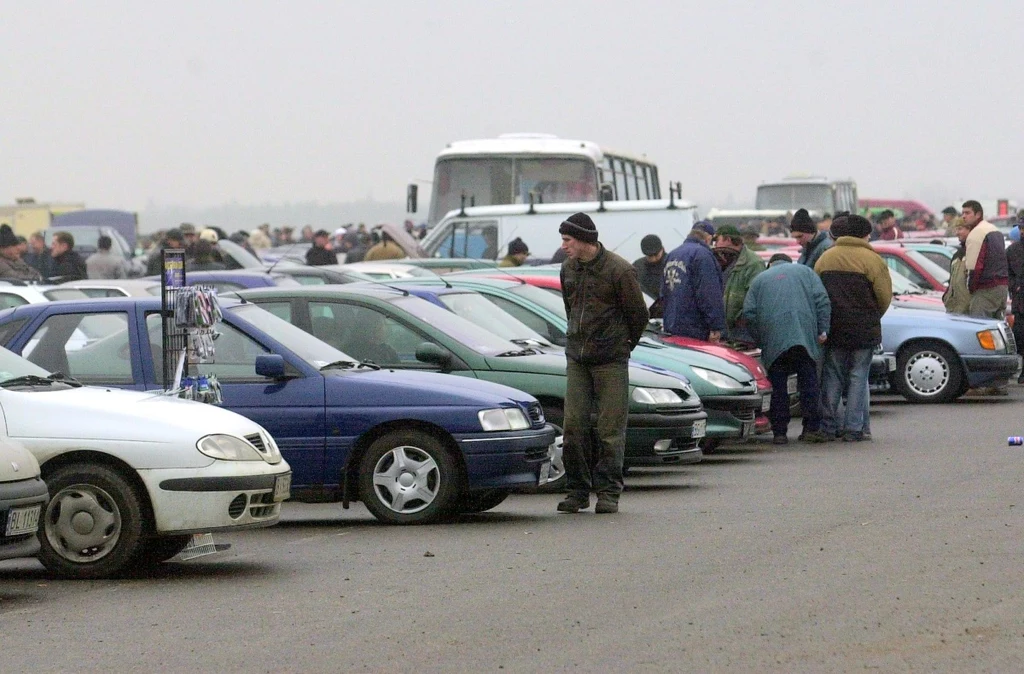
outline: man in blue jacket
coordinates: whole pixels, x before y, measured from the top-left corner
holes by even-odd
[[[663,326],[668,333],[707,341],[718,342],[726,326],[723,280],[720,266],[709,246],[714,230],[710,222],[703,221],[696,224],[681,245],[668,254],[661,291],[664,310]]]
[[[831,318],[831,302],[825,287],[815,271],[807,266],[793,263],[787,255],[780,253],[772,256],[768,268],[754,279],[744,300],[743,313],[748,328],[762,350],[761,356],[773,388],[769,413],[775,444],[786,444],[790,413],[787,389],[788,376],[796,374],[803,418],[803,432],[799,439],[810,442],[824,442],[827,438],[820,430],[822,416],[819,401],[818,363],[822,356],[821,346],[826,340]]]

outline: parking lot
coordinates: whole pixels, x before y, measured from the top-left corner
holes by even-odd
[[[380,671],[400,668],[421,671],[818,671],[872,668],[887,671],[937,668],[944,671],[1009,671],[1016,668],[1024,632],[1024,583],[1020,574],[1024,455],[1005,441],[1022,430],[1017,421],[1024,388],[1011,385],[1009,398],[965,399],[947,406],[913,405],[885,396],[873,406],[874,443],[774,446],[767,441],[736,445],[687,468],[634,470],[629,476],[619,515],[555,515],[556,495],[515,495],[494,511],[427,528],[379,525],[361,506],[287,504],[279,527],[217,537],[231,550],[189,562],[164,564],[153,576],[86,582],[53,581],[34,559],[0,562],[0,622],[8,665],[24,671]]]

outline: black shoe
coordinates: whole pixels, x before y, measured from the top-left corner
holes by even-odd
[[[613,514],[618,512],[618,498],[616,495],[606,494],[599,494],[595,508],[595,513],[600,514]]]
[[[774,435],[772,442],[775,445],[788,445],[788,437],[785,435]]]
[[[857,432],[852,431],[845,433],[842,437],[842,442],[857,442],[864,441],[866,436],[861,432]]]
[[[809,443],[826,443],[835,439],[819,431],[808,431],[800,435],[800,440]]]
[[[577,513],[581,510],[585,510],[590,507],[589,495],[570,494],[557,505],[557,511],[567,513]]]

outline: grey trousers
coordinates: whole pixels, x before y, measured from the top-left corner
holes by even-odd
[[[990,288],[982,289],[971,293],[968,314],[973,317],[990,318],[1003,318],[1005,313],[1008,294],[1008,286],[998,286]]]
[[[623,489],[623,466],[628,408],[628,365],[626,361],[597,365],[586,365],[567,358],[567,391],[564,410],[563,451],[568,492],[584,496],[593,490],[600,494],[619,495]]]

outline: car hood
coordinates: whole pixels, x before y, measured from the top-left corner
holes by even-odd
[[[754,385],[754,379],[751,373],[745,368],[718,356],[697,350],[676,347],[645,339],[634,349],[632,357],[638,359],[647,364],[652,364],[673,371],[675,363],[687,368],[697,367],[714,371],[732,378],[746,385]]]
[[[924,322],[947,324],[961,324],[965,327],[971,326],[978,330],[997,328],[1004,322],[998,319],[975,317],[959,314],[949,314],[942,312],[916,308],[898,307],[891,307],[882,317],[882,326],[891,325],[918,325]]]
[[[34,456],[18,442],[9,439],[5,439],[0,442],[0,483],[24,480],[39,476],[40,472],[39,464]]]
[[[487,362],[493,371],[552,375],[566,377],[566,357],[562,354],[543,354],[509,357],[488,357]],[[631,362],[629,368],[629,386],[678,389],[690,387],[679,375],[660,367]]]
[[[216,433],[242,437],[262,430],[258,424],[233,412],[215,406],[165,396],[158,393],[85,386],[62,390],[0,391],[0,403],[7,426],[7,434],[14,438],[130,441],[147,443],[192,444],[205,435]]]
[[[440,404],[473,407],[486,407],[506,405],[511,401],[524,405],[537,401],[534,397],[517,389],[504,385],[467,377],[429,372],[382,369],[377,371],[328,370],[323,373],[327,376],[327,397],[329,403],[343,399],[349,404],[367,404],[393,406],[436,406]]]

